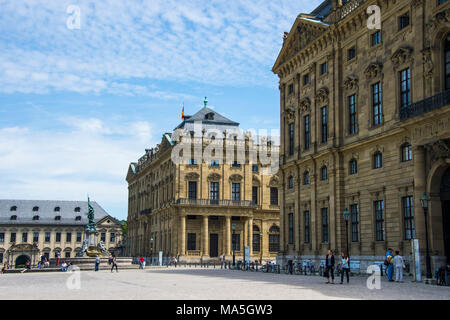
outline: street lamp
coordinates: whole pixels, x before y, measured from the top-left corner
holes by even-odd
[[[235,235],[236,223],[232,223],[231,228],[232,226],[232,231],[233,237],[232,241],[233,249],[233,268],[235,265],[235,246],[236,248],[234,233]]]
[[[151,244],[150,245],[150,256],[151,260],[150,262],[152,266],[153,263],[152,257],[153,247],[153,237],[151,237],[150,240]]]
[[[350,216],[350,212],[349,214],[348,208],[346,208],[343,213],[345,221],[346,229],[346,253],[348,257],[349,255],[349,248],[348,231],[348,223]]]
[[[421,203],[424,213],[425,222],[426,242],[426,276],[427,280],[428,280],[432,279],[431,266],[430,256],[429,252],[428,231],[428,226],[427,217],[429,202],[430,199],[427,196],[426,192],[424,192],[424,193],[421,199],[420,198]]]

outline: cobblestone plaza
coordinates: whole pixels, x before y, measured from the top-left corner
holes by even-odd
[[[306,276],[253,272],[248,272],[218,269],[170,268],[153,269],[142,270],[124,270],[114,274],[107,271],[94,272],[88,271],[79,273],[81,282],[80,289],[68,289],[66,284],[68,279],[75,274],[58,272],[13,274],[5,274],[0,276],[0,300],[14,299],[35,300],[51,299],[62,300],[80,299],[85,300],[109,300],[113,299],[130,300],[150,299],[179,300],[286,300],[386,299],[405,300],[413,299],[446,300],[450,299],[450,288],[420,283],[413,283],[411,278],[406,277],[404,283],[390,283],[382,276],[381,289],[369,290],[366,285],[367,277],[361,276],[351,277],[349,285],[325,284],[325,278],[318,276]]]

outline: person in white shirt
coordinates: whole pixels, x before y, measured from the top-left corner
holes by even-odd
[[[394,281],[399,282],[403,282],[403,276],[404,260],[399,251],[395,251],[396,254],[394,258],[394,263],[396,280]]]

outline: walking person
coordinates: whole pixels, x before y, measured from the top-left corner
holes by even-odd
[[[335,258],[333,254],[332,250],[328,250],[328,253],[326,257],[325,271],[325,275],[327,279],[327,282],[325,283],[329,284],[330,282],[330,275],[331,277],[331,284],[334,284],[334,274]]]
[[[98,255],[96,256],[95,267],[95,271],[97,272],[99,270],[99,266],[101,261],[100,257]]]
[[[396,282],[403,282],[403,276],[404,260],[402,256],[401,256],[399,251],[397,250],[395,253],[394,262]]]
[[[56,253],[56,267],[58,267],[60,263],[60,253],[58,250]]]
[[[114,267],[116,268],[116,272],[118,272],[118,267],[116,258],[113,254],[112,259],[112,263],[111,272],[113,272]]]
[[[387,273],[388,281],[392,282],[394,281],[393,278],[394,269],[393,264],[394,262],[393,257],[394,259],[393,250],[390,248],[389,248],[387,253],[386,254],[386,259],[384,264],[387,266]]]
[[[342,269],[341,274],[341,280],[340,284],[343,284],[344,274],[344,273],[346,274],[347,282],[348,284],[349,282],[349,273],[350,269],[349,262],[349,258],[347,254],[343,252],[341,254]]]
[[[145,262],[144,257],[141,256],[139,260],[140,265],[139,269],[144,269],[144,260]]]
[[[111,265],[112,263],[113,258],[111,253],[110,252],[108,259],[108,264]]]

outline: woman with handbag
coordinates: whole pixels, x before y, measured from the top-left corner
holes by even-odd
[[[325,283],[329,284],[330,282],[330,274],[331,276],[331,284],[334,284],[334,273],[335,259],[332,250],[328,250],[328,255],[326,256],[325,271],[325,277],[327,278],[327,282]]]

